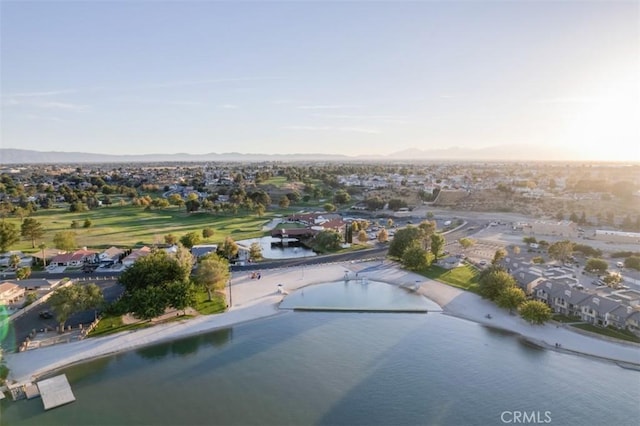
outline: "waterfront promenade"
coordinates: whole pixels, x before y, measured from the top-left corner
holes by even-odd
[[[94,338],[18,353],[6,354],[6,361],[10,371],[9,379],[18,383],[29,382],[42,375],[70,365],[152,344],[176,339],[275,315],[288,315],[291,311],[281,311],[276,307],[283,297],[277,290],[280,283],[288,293],[307,285],[344,280],[345,276],[356,284],[359,277],[410,288],[434,301],[432,312],[447,314],[516,333],[540,345],[555,350],[555,343],[561,344],[562,351],[640,365],[640,346],[636,345],[614,342],[580,334],[554,324],[534,326],[472,293],[449,286],[401,269],[391,261],[376,262],[342,263],[261,271],[261,279],[252,279],[250,273],[234,271],[232,291],[233,306],[227,313],[198,317],[104,337]],[[491,313],[491,320],[485,317]]]

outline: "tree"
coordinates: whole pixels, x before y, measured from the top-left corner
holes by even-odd
[[[82,295],[78,284],[71,284],[73,285],[58,288],[54,291],[48,300],[48,303],[54,313],[60,326],[60,331],[63,331],[66,320],[74,313],[81,310],[82,302]]]
[[[333,198],[334,203],[336,204],[343,205],[349,203],[351,199],[351,197],[348,192],[344,190],[340,190],[335,193],[335,194]]]
[[[562,241],[556,242],[550,245],[548,249],[549,254],[553,259],[558,260],[564,262],[570,258],[572,254],[574,249],[574,244],[570,241],[564,240]]]
[[[196,293],[193,282],[189,280],[181,280],[172,282],[166,284],[165,289],[169,302],[168,301],[169,306],[177,310],[182,310],[184,315],[186,315],[186,308],[195,305],[196,301]]]
[[[534,300],[529,300],[521,304],[519,308],[520,313],[523,319],[533,324],[543,324],[552,318],[552,312],[548,305],[543,302]]]
[[[83,227],[86,228],[90,228],[92,225],[92,221],[88,218],[86,218],[83,224]]]
[[[640,270],[640,256],[631,256],[627,258],[626,258],[624,262],[624,264],[625,268],[629,268],[637,270]]]
[[[8,222],[2,221],[0,224],[0,253],[4,253],[8,251],[11,246],[19,241],[20,237],[19,232],[14,224]]]
[[[19,279],[26,279],[30,277],[32,271],[30,267],[28,266],[17,269],[16,274],[16,278]]]
[[[193,194],[190,194],[186,202],[185,203],[186,211],[189,213],[196,212],[200,209],[201,205],[200,200],[199,202],[197,194],[191,193]]]
[[[174,193],[168,196],[168,200],[171,205],[175,205],[179,207],[183,206],[185,202],[180,194]]]
[[[163,250],[155,250],[150,254],[139,259],[122,273],[119,279],[124,288],[121,302],[126,309],[137,317],[144,319],[150,319],[163,313],[167,307],[172,306],[176,298],[175,290],[176,282],[187,282],[192,265],[191,255],[181,246],[174,257]],[[186,285],[179,288],[187,289]]]
[[[336,206],[333,204],[329,203],[325,203],[323,206],[323,209],[327,212],[332,212],[336,211]]]
[[[173,234],[168,234],[164,236],[164,238],[165,244],[172,245],[176,244],[178,241],[178,237]]]
[[[516,285],[514,278],[501,267],[493,265],[481,272],[478,282],[480,294],[484,297],[494,301],[496,301],[505,290]]]
[[[591,258],[586,261],[584,269],[588,272],[599,274],[604,274],[607,270],[608,264],[605,260],[596,258]]]
[[[412,226],[408,226],[402,229],[401,229],[396,232],[394,237],[389,246],[389,250],[388,252],[389,256],[397,258],[401,258],[404,252],[414,241],[418,241],[421,235],[420,230],[416,227]]]
[[[529,237],[523,237],[523,242],[529,245],[529,244],[533,244],[537,243],[537,239],[536,238],[532,236],[527,236]]]
[[[256,204],[255,205],[253,210],[258,217],[262,217],[265,214],[266,208],[263,204],[258,203]]]
[[[418,241],[414,241],[403,253],[402,258],[402,262],[404,266],[411,270],[416,271],[422,270],[429,267],[428,254],[426,250],[422,248]]]
[[[512,246],[512,252],[514,256],[517,256],[521,251],[520,247],[516,245]]]
[[[209,228],[204,228],[202,231],[202,237],[205,239],[207,239],[213,236],[214,235],[214,231],[213,229],[208,227]]]
[[[462,248],[464,252],[475,244],[475,240],[469,238],[463,237],[458,240],[458,242]]]
[[[394,222],[392,218],[388,218],[387,220],[387,224],[386,225],[388,228],[392,228],[394,224]]]
[[[195,280],[197,284],[202,286],[207,290],[208,296],[208,300],[212,301],[212,292],[222,290],[230,278],[230,272],[228,260],[215,254],[209,254],[202,258],[198,265],[195,275]]]
[[[239,247],[237,243],[229,236],[227,236],[221,245],[218,247],[217,252],[219,255],[230,261],[237,256],[239,251]]]
[[[435,221],[423,221],[417,226],[420,231],[420,237],[422,241],[422,246],[425,250],[429,249],[431,241],[431,236],[435,233],[437,226]]]
[[[91,283],[87,285],[82,287],[83,291],[81,296],[82,302],[81,310],[94,309],[94,319],[97,319],[97,309],[101,307],[104,303],[104,299],[102,291],[95,283]]]
[[[290,199],[285,195],[286,196],[282,196],[279,201],[279,207],[283,209],[285,209],[289,207],[290,203]]]
[[[500,307],[509,309],[509,312],[512,313],[513,309],[517,308],[526,301],[526,296],[523,290],[518,287],[514,286],[509,287],[505,288],[499,295],[496,302]]]
[[[21,236],[32,241],[32,248],[35,248],[35,240],[41,238],[45,233],[43,225],[35,219],[31,218],[25,218],[22,223],[21,228]]]
[[[193,231],[183,235],[180,239],[180,241],[184,247],[188,248],[192,248],[195,245],[199,244],[201,240],[201,237],[199,233],[195,231]]]
[[[323,230],[317,234],[314,238],[313,244],[315,249],[320,252],[335,251],[341,248],[342,240],[342,236],[338,233],[332,230]]]
[[[9,258],[9,262],[8,263],[11,268],[16,269],[19,265],[21,261],[20,256],[16,254],[12,254]]]
[[[72,220],[71,225],[70,224],[71,229],[77,229],[79,226],[79,224],[77,220]]]
[[[54,246],[59,249],[66,251],[70,251],[74,250],[77,246],[76,239],[76,234],[71,231],[62,231],[55,234],[53,240]]]
[[[74,284],[56,289],[48,300],[49,304],[56,315],[56,319],[60,324],[60,330],[63,330],[65,321],[74,313],[85,310],[92,309],[96,309],[103,304],[104,301],[101,289],[95,284],[82,285],[78,284]]]
[[[444,247],[445,243],[445,239],[443,235],[441,234],[434,234],[432,235],[431,236],[431,251],[434,256],[434,261],[438,262],[437,261],[440,253]]]
[[[382,243],[386,243],[388,240],[388,231],[384,228],[379,231],[377,236],[378,242]]]
[[[263,258],[262,251],[262,249],[259,242],[253,242],[250,246],[250,258],[255,261],[259,261]]]
[[[388,209],[395,211],[397,211],[402,208],[406,208],[407,207],[407,203],[403,200],[399,199],[390,199],[388,203]]]
[[[604,279],[603,280],[607,286],[616,289],[620,288],[622,283],[622,277],[620,273],[615,272],[611,272],[602,278]]]
[[[368,240],[368,236],[365,230],[363,229],[358,232],[358,240],[361,244],[365,244]]]
[[[491,263],[495,265],[499,264],[507,255],[506,249],[500,248],[495,251],[494,256]]]

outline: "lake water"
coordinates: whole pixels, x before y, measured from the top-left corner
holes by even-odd
[[[105,358],[65,370],[77,400],[70,404],[45,412],[40,399],[2,403],[0,425],[305,425],[501,425],[503,420],[513,420],[513,412],[525,412],[553,425],[635,425],[640,414],[640,372],[623,369],[612,364],[540,349],[512,335],[439,313],[414,314],[313,312],[287,312],[281,315],[198,336]]]
[[[372,281],[365,278],[308,286],[289,295],[279,305],[280,309],[328,310],[343,311],[349,310],[354,311],[405,312],[414,312],[441,311],[440,307],[435,303],[408,290],[380,282]]]
[[[246,247],[250,247],[252,243],[257,242],[260,244],[262,250],[262,254],[265,259],[279,259],[300,258],[316,256],[317,254],[312,250],[302,245],[295,239],[285,239],[288,243],[284,245],[274,243],[282,243],[280,238],[267,237],[257,238],[238,241],[238,243]]]

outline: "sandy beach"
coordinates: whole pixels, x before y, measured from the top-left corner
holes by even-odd
[[[260,279],[252,279],[248,273],[234,273],[232,290],[233,306],[228,312],[216,315],[204,316],[99,338],[94,338],[18,353],[6,354],[5,361],[10,370],[9,380],[18,383],[29,382],[47,373],[74,364],[156,343],[173,340],[275,315],[288,315],[291,311],[282,311],[277,308],[284,295],[276,293],[279,283],[289,292],[308,285],[341,280],[347,275],[350,279],[361,278],[384,282],[394,285],[416,287],[418,292],[436,303],[433,310],[437,314],[447,314],[518,334],[539,345],[553,350],[595,357],[605,360],[640,366],[640,345],[607,340],[578,333],[564,327],[553,324],[534,326],[474,294],[434,281],[401,269],[394,262],[345,263],[262,271]]]

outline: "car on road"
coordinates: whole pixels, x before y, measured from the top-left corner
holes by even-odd
[[[49,311],[42,311],[39,313],[39,317],[42,319],[49,319],[53,318],[53,314]]]

